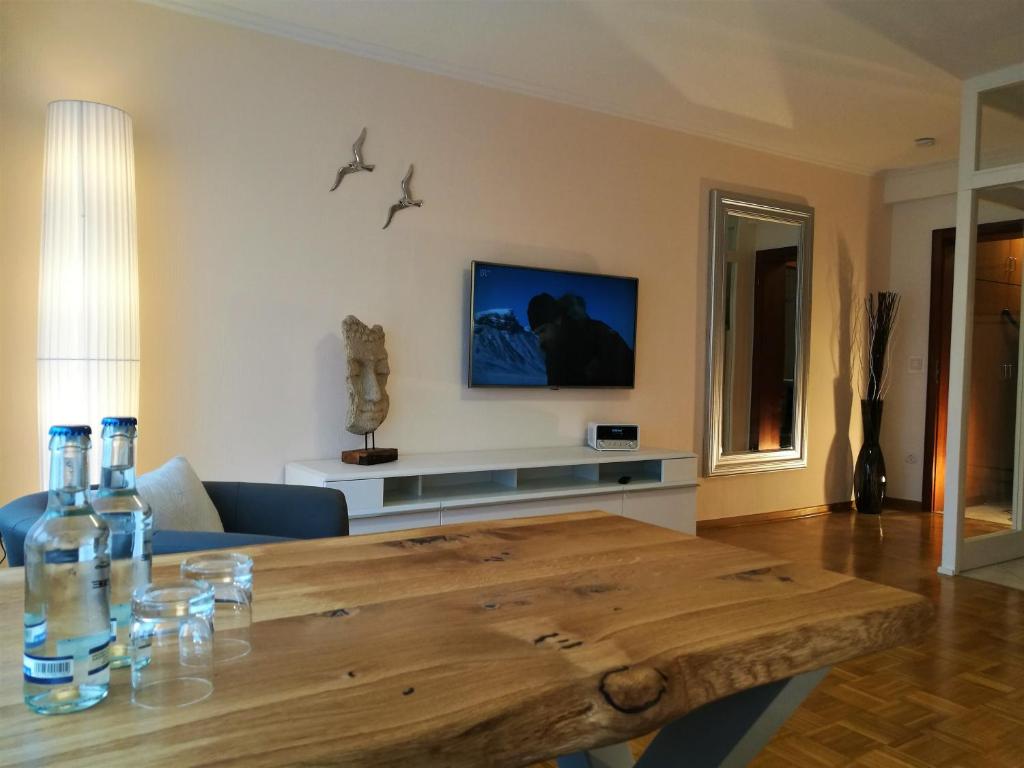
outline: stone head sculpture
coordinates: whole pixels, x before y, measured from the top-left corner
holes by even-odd
[[[353,434],[365,435],[376,430],[386,418],[389,408],[389,398],[386,391],[386,384],[390,371],[387,352],[385,348],[385,333],[380,325],[369,327],[350,314],[344,318],[342,325],[347,361],[347,385],[348,405],[346,429]]]

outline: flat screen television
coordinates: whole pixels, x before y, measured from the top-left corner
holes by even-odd
[[[469,387],[549,387],[633,388],[634,382],[638,279],[474,261],[472,267],[469,372]]]

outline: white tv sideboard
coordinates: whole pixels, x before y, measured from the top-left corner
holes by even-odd
[[[596,451],[587,447],[561,447],[399,455],[398,461],[370,466],[347,465],[339,460],[296,461],[285,465],[285,484],[333,487],[345,493],[352,535],[472,521],[562,513],[599,509],[691,534],[695,534],[697,475],[697,455],[684,451],[649,449],[627,452]]]

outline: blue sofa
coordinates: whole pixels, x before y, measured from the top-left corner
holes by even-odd
[[[153,538],[154,555],[210,549],[230,548],[299,539],[348,535],[348,514],[344,495],[338,490],[318,487],[239,482],[205,481],[204,486],[220,516],[225,532],[155,531]],[[25,536],[33,523],[45,510],[48,493],[42,492],[19,498],[0,508],[0,535],[11,566],[23,566],[23,548]]]

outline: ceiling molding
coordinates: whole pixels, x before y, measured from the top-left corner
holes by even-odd
[[[883,203],[890,204],[953,194],[957,192],[958,172],[958,164],[956,160],[948,161],[910,168],[889,170],[883,173],[884,182]]]
[[[302,43],[335,50],[355,56],[544,100],[603,114],[679,133],[715,141],[785,159],[864,176],[874,176],[881,169],[850,163],[844,163],[808,154],[784,152],[732,137],[724,133],[697,130],[642,114],[625,111],[606,104],[580,98],[571,93],[549,87],[446,63],[374,44],[370,44],[241,10],[212,0],[136,0],[142,3],[266,34],[290,39]]]

